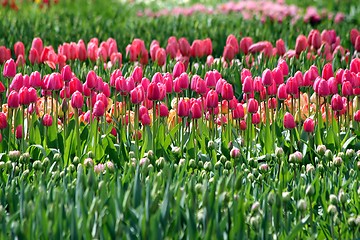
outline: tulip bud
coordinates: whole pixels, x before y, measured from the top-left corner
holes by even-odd
[[[314,120],[311,118],[307,118],[304,122],[304,130],[305,132],[309,132],[310,133],[314,131]]]
[[[93,115],[96,117],[100,117],[104,115],[105,111],[105,105],[103,101],[99,100],[98,99],[95,103],[93,111]]]
[[[47,114],[45,114],[42,121],[43,125],[47,127],[52,126],[52,124],[53,120],[51,115]]]
[[[16,74],[16,65],[13,59],[10,59],[5,62],[3,72],[3,76],[7,78],[13,78]]]
[[[285,128],[290,129],[292,129],[296,127],[296,124],[294,118],[291,113],[287,112],[286,112],[284,116],[283,123]]]

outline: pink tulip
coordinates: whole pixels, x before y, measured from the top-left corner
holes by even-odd
[[[304,131],[310,133],[314,132],[314,126],[315,124],[313,119],[311,118],[307,118],[304,122],[303,129],[304,127]]]
[[[3,69],[3,76],[7,78],[13,78],[16,74],[16,65],[13,59],[10,59],[6,61]]]
[[[288,129],[292,129],[296,127],[296,124],[294,118],[292,114],[288,112],[286,112],[284,116],[283,123],[284,127]]]
[[[47,127],[52,126],[52,122],[53,122],[52,116],[46,113],[43,117],[42,121],[43,125]]]

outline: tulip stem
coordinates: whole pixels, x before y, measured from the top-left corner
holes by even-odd
[[[230,111],[231,111],[229,107],[228,110],[227,115],[227,119],[228,125],[227,123],[228,127],[228,142],[232,141],[231,140],[231,131],[232,123],[230,119]],[[228,99],[228,106],[230,106],[230,102]]]
[[[80,159],[81,155],[80,157],[81,151],[80,137],[79,126],[79,118],[78,109],[76,108],[74,109],[75,125],[77,141],[77,146],[76,144],[77,150],[77,155]]]
[[[157,129],[156,128],[156,104],[157,106],[156,99],[153,103],[153,114],[152,119],[153,121],[152,126],[153,130],[152,128],[153,142],[153,147],[154,153],[156,156],[156,134],[155,134]]]
[[[138,120],[139,116],[138,117],[139,113],[139,106],[137,103],[135,106],[134,126],[134,130],[136,131],[134,131],[135,135],[134,133],[135,139],[135,154],[137,159],[139,159],[139,151],[138,146],[139,148],[138,139],[138,134],[139,122],[139,118]]]
[[[90,129],[91,129],[92,121],[92,90],[90,90],[89,102],[90,114],[89,121],[90,125]]]
[[[25,133],[25,118],[24,111],[25,109],[23,105],[21,109],[22,121],[22,131],[21,146],[22,153],[24,153],[25,145],[25,137],[24,139]]]
[[[11,139],[12,135],[11,137],[12,129],[12,109],[10,108],[8,108],[8,114],[9,126],[9,130],[8,137],[9,135],[8,142],[8,151],[12,150],[11,149]]]

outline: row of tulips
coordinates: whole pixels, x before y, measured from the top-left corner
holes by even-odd
[[[135,141],[135,152],[139,154],[139,140],[150,133],[152,139],[151,148],[157,148],[156,136],[158,128],[165,123],[164,136],[169,135],[174,127],[179,127],[181,131],[174,135],[177,147],[183,145],[185,140],[182,136],[187,132],[195,139],[196,134],[202,134],[200,124],[208,125],[208,138],[214,140],[218,138],[226,144],[240,136],[240,146],[246,146],[247,152],[245,158],[252,156],[250,149],[256,141],[256,129],[265,132],[266,139],[271,139],[271,131],[278,129],[289,129],[291,141],[295,137],[299,138],[300,128],[311,134],[315,131],[315,145],[321,144],[327,140],[324,136],[346,140],[350,138],[350,128],[356,129],[360,118],[359,102],[360,86],[360,61],[357,57],[350,62],[350,69],[339,69],[334,73],[331,63],[325,64],[321,72],[314,66],[303,73],[299,71],[293,76],[289,76],[289,68],[286,61],[281,59],[273,70],[267,69],[263,71],[262,76],[253,76],[249,69],[242,69],[240,78],[243,96],[234,96],[234,86],[224,79],[217,70],[209,71],[203,76],[188,74],[184,64],[180,61],[176,63],[172,73],[155,73],[150,80],[144,76],[143,69],[138,66],[125,78],[119,68],[109,76],[100,77],[92,70],[88,72],[84,83],[78,78],[69,65],[65,65],[61,71],[42,76],[36,71],[24,76],[16,71],[16,63],[11,59],[4,64],[3,76],[8,79],[7,88],[1,83],[1,92],[7,91],[7,102],[1,114],[1,130],[8,129],[7,133],[8,151],[14,148],[25,150],[33,125],[39,117],[46,129],[55,125],[55,131],[63,131],[64,146],[68,136],[67,126],[74,115],[76,128],[74,135],[77,139],[77,157],[84,156],[85,152],[81,152],[80,123],[89,123],[90,130],[93,124],[101,133],[106,134],[108,128],[119,142],[124,134]],[[262,142],[263,153],[273,153],[276,143]],[[98,131],[95,129],[93,148],[98,142]],[[17,144],[13,139],[12,133],[21,141]],[[283,118],[283,123],[279,125],[276,122],[279,117]],[[338,149],[342,146],[337,140],[335,145]],[[290,146],[299,149],[299,144]],[[347,132],[346,136],[341,135],[342,131]]]
[[[172,15],[178,16],[180,15],[189,16],[197,13],[208,14],[228,14],[234,12],[240,14],[246,20],[257,18],[264,22],[267,20],[275,21],[281,23],[287,18],[291,18],[293,23],[302,19],[306,23],[310,22],[313,24],[317,23],[325,19],[332,19],[335,23],[339,23],[343,21],[346,16],[342,13],[338,13],[335,15],[324,10],[319,11],[314,7],[307,7],[305,14],[302,13],[302,9],[294,5],[289,5],[282,1],[271,1],[264,0],[260,1],[243,1],[237,2],[231,1],[217,5],[214,9],[199,3],[189,7],[178,7],[171,9],[162,9],[156,12],[154,12],[149,9],[137,14],[141,16],[144,15],[148,17],[156,17]]]
[[[233,61],[237,57],[239,53],[247,55],[247,63],[255,62],[251,55],[262,53],[265,57],[279,56],[283,56],[288,58],[299,57],[302,52],[306,52],[307,58],[314,60],[316,56],[320,56],[328,61],[333,60],[337,55],[349,59],[349,50],[341,46],[341,40],[334,30],[323,30],[321,33],[317,30],[311,30],[307,37],[303,35],[299,35],[296,40],[295,49],[287,49],[286,44],[282,39],[277,40],[275,48],[270,41],[262,41],[254,43],[251,37],[243,37],[240,41],[233,35],[229,35],[226,40],[226,44],[224,48],[222,59],[224,63]],[[58,66],[60,70],[68,63],[75,60],[84,61],[88,59],[93,62],[99,61],[104,63],[104,68],[113,67],[121,67],[123,60],[123,55],[119,52],[116,40],[111,38],[99,44],[98,38],[92,38],[87,45],[82,39],[77,42],[65,43],[59,45],[56,53],[52,46],[44,46],[43,42],[41,38],[34,38],[29,51],[28,56],[29,61],[32,65],[40,63],[45,63],[54,69]],[[164,66],[168,58],[184,62],[186,69],[190,58],[197,59],[206,58],[208,66],[214,64],[212,40],[208,38],[204,39],[195,39],[191,45],[186,38],[177,38],[173,36],[168,39],[166,47],[162,48],[159,42],[155,40],[151,43],[149,51],[146,47],[144,42],[140,39],[135,39],[126,48],[126,54],[131,62],[139,61],[143,65],[149,64],[149,57],[160,66]],[[14,55],[17,65],[22,66],[26,64],[25,44],[17,41],[14,45]],[[356,52],[360,52],[360,35],[357,29],[350,30],[350,41]],[[2,45],[0,48],[0,63],[3,63],[12,57],[11,50]],[[110,59],[109,63],[106,62]]]

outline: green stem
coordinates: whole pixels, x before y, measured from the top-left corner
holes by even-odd
[[[139,121],[138,117],[139,113],[139,105],[137,104],[136,103],[135,108],[134,126],[135,132],[134,130],[135,134],[135,154],[137,159],[139,159],[139,152],[138,135]]]
[[[79,125],[79,120],[78,109],[74,109],[75,125],[77,141],[77,156],[80,157],[81,157],[81,145]]]
[[[9,124],[8,143],[8,151],[12,150],[11,145],[11,139],[12,135],[11,137],[12,129],[12,110],[10,107],[8,110],[8,118]]]
[[[153,103],[153,111],[152,122],[153,120],[152,127],[153,143],[153,148],[155,154],[156,152],[156,133],[157,129],[156,126],[156,107],[157,103],[155,100]]]
[[[21,145],[21,149],[22,151],[20,152],[24,153],[25,147],[25,118],[24,111],[24,107],[23,105],[21,109],[22,121],[22,132]]]

